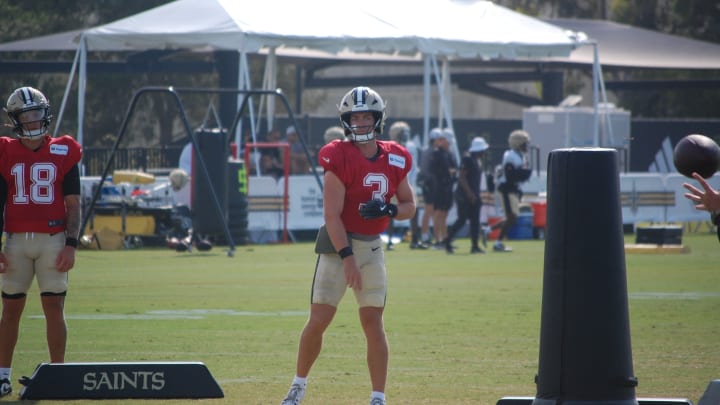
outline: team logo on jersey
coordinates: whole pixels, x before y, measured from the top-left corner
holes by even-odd
[[[50,144],[50,152],[51,154],[60,155],[68,155],[68,153],[69,149],[67,145],[52,144],[51,146]]]
[[[390,153],[389,156],[389,164],[400,168],[405,168],[406,164],[406,160],[403,156]]]

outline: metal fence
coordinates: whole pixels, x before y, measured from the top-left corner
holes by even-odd
[[[141,148],[133,148],[117,149],[114,156],[111,169],[125,169],[138,170],[146,172],[152,172],[161,171],[178,167],[179,159],[183,146],[167,146],[163,147]],[[84,176],[100,176],[111,156],[112,148],[87,147],[83,149],[83,164],[85,168]]]

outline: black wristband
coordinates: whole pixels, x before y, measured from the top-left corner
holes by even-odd
[[[79,244],[79,243],[78,239],[71,237],[66,237],[65,246],[71,246],[69,247],[77,248]]]
[[[392,218],[396,217],[398,213],[398,209],[397,205],[390,203],[388,205],[387,211],[389,216]]]
[[[354,254],[352,249],[350,246],[346,246],[338,251],[338,253],[341,259],[351,256]]]
[[[720,211],[712,211],[711,213],[710,211],[711,217],[711,222],[715,225],[720,226]]]

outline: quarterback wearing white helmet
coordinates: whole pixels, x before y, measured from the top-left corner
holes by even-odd
[[[19,325],[31,285],[36,278],[45,319],[46,335],[50,363],[64,363],[67,335],[63,308],[68,287],[68,272],[75,265],[75,250],[78,245],[81,216],[79,163],[82,156],[82,147],[69,135],[52,138],[49,133],[51,118],[48,100],[40,91],[31,87],[21,87],[12,92],[5,107],[18,139],[0,136],[0,183],[7,187],[7,195],[0,203],[0,210],[5,212],[3,228],[6,234],[4,249],[0,253],[0,272],[2,280],[2,318],[0,322],[0,396],[11,394],[11,366],[19,332]]]
[[[49,102],[42,92],[32,87],[22,87],[17,89],[9,96],[5,110],[13,125],[13,130],[19,137],[32,138],[36,138],[47,134],[50,124],[52,118],[49,112]],[[30,124],[41,122],[40,126]]]
[[[376,92],[366,87],[357,87],[346,93],[338,107],[343,128],[349,140],[332,140],[318,151],[318,162],[324,170],[324,183],[322,199],[324,226],[319,229],[314,251],[318,254],[312,285],[310,315],[300,337],[294,378],[282,405],[299,405],[305,396],[308,376],[313,365],[321,352],[323,336],[333,319],[340,303],[348,288],[352,289],[357,303],[360,321],[366,340],[364,345],[371,385],[370,403],[381,405],[386,403],[384,394],[388,372],[388,346],[383,319],[387,288],[387,272],[380,234],[387,229],[391,217],[400,220],[410,219],[416,212],[414,193],[408,179],[413,160],[408,150],[396,142],[379,140],[385,118],[385,104]]]
[[[383,132],[385,121],[385,103],[377,92],[370,88],[361,86],[354,88],[344,95],[338,108],[340,113],[340,117],[343,128],[347,137],[354,142],[359,143],[363,143],[368,142]],[[356,112],[371,112],[374,117],[374,124],[366,126],[351,125],[350,120],[351,114]]]

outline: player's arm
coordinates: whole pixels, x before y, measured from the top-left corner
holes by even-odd
[[[506,180],[513,183],[519,183],[528,180],[532,172],[532,169],[520,167],[516,167],[511,163],[507,163],[504,168],[505,172]]]
[[[398,201],[397,208],[397,214],[394,218],[399,220],[410,219],[415,215],[416,207],[415,195],[406,175],[398,186],[396,193],[396,197]]]
[[[324,175],[323,200],[324,217],[327,230],[334,247],[337,251],[349,245],[346,229],[341,219],[341,214],[344,206],[345,190],[345,186],[337,176],[331,171],[326,171]]]
[[[324,179],[323,197],[324,207],[324,217],[326,226],[331,242],[342,259],[343,263],[343,269],[347,286],[358,291],[362,289],[362,282],[360,273],[346,233],[346,229],[341,219],[341,214],[344,206],[345,190],[345,186],[341,181],[333,172],[329,170],[325,172]]]
[[[66,238],[77,240],[80,236],[79,236],[81,220],[81,197],[80,199],[81,188],[79,172],[79,168],[76,164],[66,175],[63,182],[63,191],[66,209]]]
[[[460,168],[458,178],[458,185],[470,201],[474,201],[476,197],[472,190],[468,181],[469,167],[468,168],[469,163],[465,159]]]
[[[0,236],[4,230],[4,210],[7,197],[7,184],[4,178],[0,175]],[[2,241],[0,238],[0,251],[2,251]]]

